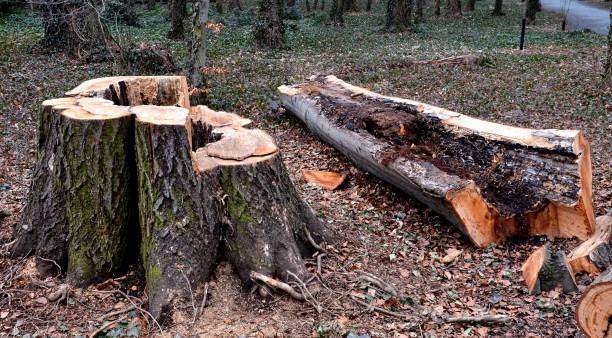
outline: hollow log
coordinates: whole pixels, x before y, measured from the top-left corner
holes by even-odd
[[[569,263],[576,274],[585,272],[590,273],[600,272],[612,265],[612,215],[609,214],[597,217],[596,222],[595,230],[591,237],[572,250],[568,256]]]
[[[170,313],[173,303],[189,289],[207,281],[216,258],[222,254],[233,264],[244,283],[251,283],[251,271],[288,280],[288,271],[304,279],[309,275],[301,257],[314,253],[314,248],[308,235],[319,244],[331,237],[310,208],[300,197],[287,174],[278,148],[270,136],[261,130],[245,128],[252,122],[235,114],[211,110],[205,106],[189,107],[186,80],[182,77],[116,77],[88,81],[69,92],[65,98],[45,101],[41,115],[38,161],[23,219],[15,231],[16,243],[12,248],[13,256],[38,255],[37,266],[42,275],[53,273],[56,265],[68,273],[68,282],[79,288],[124,272],[127,264],[138,262],[139,254],[145,270],[150,312],[160,320]]]
[[[553,237],[575,237],[584,240],[592,233],[594,225],[590,148],[581,131],[567,130],[537,130],[506,126],[481,120],[419,102],[382,95],[346,83],[333,76],[315,78],[304,84],[279,87],[281,102],[287,110],[304,122],[310,130],[350,158],[357,166],[375,175],[424,203],[455,225],[477,246],[484,247],[507,238],[544,234]]]
[[[609,267],[590,285],[581,298],[577,306],[576,313],[576,320],[580,329],[590,338],[595,338],[612,337],[612,267]]]
[[[522,267],[522,275],[527,284],[528,288],[530,294],[535,295],[552,290],[558,286],[563,286],[563,293],[576,292],[577,288],[574,278],[574,273],[571,268],[564,253],[551,249],[547,244],[537,249],[527,260]]]

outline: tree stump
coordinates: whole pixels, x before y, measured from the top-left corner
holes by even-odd
[[[576,313],[576,320],[580,329],[590,338],[595,338],[612,337],[612,267],[610,267],[600,275],[589,287],[583,295],[577,306]]]
[[[420,102],[378,94],[349,84],[333,76],[315,78],[304,84],[279,87],[281,102],[290,113],[302,120],[311,131],[347,156],[359,167],[375,175],[430,207],[456,226],[477,246],[485,247],[495,242],[499,243],[510,237],[522,237],[541,234],[556,237],[587,239],[591,235],[594,225],[590,147],[581,132],[576,130],[537,130],[513,127],[481,120]]]
[[[23,219],[15,232],[17,240],[12,250],[13,257],[35,253],[40,274],[47,275],[54,272],[55,264],[68,271],[68,283],[81,287],[124,272],[127,264],[136,262],[140,256],[145,269],[150,312],[158,319],[169,313],[173,302],[187,290],[208,280],[213,265],[221,252],[234,265],[241,279],[249,284],[251,271],[287,280],[288,271],[302,278],[308,274],[301,257],[314,251],[310,238],[319,243],[329,240],[329,234],[306,203],[300,198],[287,174],[279,151],[272,138],[261,130],[244,128],[251,122],[234,114],[210,110],[206,106],[189,107],[186,80],[182,77],[116,77],[88,81],[68,93],[66,98],[45,101],[41,116],[38,161]]]
[[[530,294],[535,295],[552,290],[558,286],[562,286],[564,293],[577,292],[577,287],[574,278],[574,273],[568,263],[564,253],[551,249],[547,244],[537,249],[527,260],[522,267],[522,275],[527,284],[528,288]]]

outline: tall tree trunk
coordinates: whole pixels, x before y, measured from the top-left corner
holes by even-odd
[[[462,15],[461,6],[461,0],[448,0],[447,5],[447,7],[445,15],[447,17],[457,17]]]
[[[610,20],[610,27],[608,35],[608,55],[604,73],[604,86],[606,86],[612,88],[612,9],[611,7]]]
[[[474,11],[475,9],[475,4],[476,0],[468,0],[466,8],[466,11]]]
[[[309,0],[305,0],[305,5],[306,13],[310,13],[311,9],[310,8],[310,4]]]
[[[318,11],[318,0],[314,0],[313,4],[313,8],[315,12]]]
[[[436,16],[440,16],[441,12],[440,7],[440,0],[434,0],[434,13]]]
[[[185,11],[186,1],[184,0],[168,0],[168,9],[171,22],[172,26],[170,31],[168,33],[167,37],[171,39],[184,39],[184,34],[183,21],[185,17],[186,9]]]
[[[526,3],[525,13],[526,23],[529,24],[535,24],[536,17],[536,13],[540,11],[541,9],[541,5],[539,0],[527,0]]]
[[[285,42],[283,16],[283,4],[282,0],[261,0],[259,6],[258,20],[255,25],[256,25],[254,33],[258,46],[264,46],[272,48],[281,48]]]
[[[494,16],[501,16],[505,15],[503,12],[503,0],[495,0],[495,6],[493,11],[491,15]],[[469,1],[473,1],[475,0],[471,0]]]
[[[423,21],[423,9],[425,0],[414,0],[416,1],[415,8],[415,23],[422,23]]]
[[[216,0],[215,4],[216,8],[217,15],[218,14],[223,14],[223,0]]]
[[[386,30],[393,32],[411,31],[411,18],[412,0],[389,0],[388,2],[386,18]]]
[[[346,0],[332,0],[332,5],[330,13],[330,20],[332,23],[339,24],[343,24],[344,22],[343,16],[344,8],[344,4]]]
[[[372,0],[367,0],[366,11],[371,11]]]
[[[321,11],[325,10],[325,4],[326,0],[321,0]]]
[[[238,9],[238,10],[242,11],[242,7],[239,0],[229,0],[228,5],[228,12],[230,12],[234,10],[234,9]]]
[[[206,37],[208,18],[209,0],[194,0],[193,23],[192,27],[190,55],[190,81],[193,88],[201,89],[205,87],[205,81],[202,71],[206,64],[206,51],[207,53]],[[196,105],[206,103],[206,98],[205,91],[200,91],[196,90],[190,99],[192,104]]]
[[[360,9],[357,4],[356,1],[357,0],[345,0],[344,3],[344,8],[345,12],[352,12],[359,11]]]

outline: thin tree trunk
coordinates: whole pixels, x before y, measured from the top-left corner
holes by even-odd
[[[441,12],[440,7],[440,0],[434,0],[434,13],[436,16],[440,16]]]
[[[321,9],[322,11],[325,10],[325,4],[326,0],[321,0]]]
[[[612,88],[612,9],[611,7],[610,20],[610,27],[608,35],[608,55],[604,73],[604,86],[606,86]]]
[[[457,17],[462,15],[461,6],[461,0],[448,0],[447,5],[447,7],[445,15],[447,17]]]
[[[468,0],[466,8],[466,11],[474,11],[475,9],[475,4],[476,0]]]
[[[310,13],[311,9],[310,10],[310,5],[309,0],[305,0],[306,13]]]
[[[367,0],[366,10],[369,11],[371,11],[372,0]]]
[[[332,23],[339,24],[343,24],[344,22],[343,18],[344,6],[345,0],[332,0],[332,5],[330,13],[330,20]]]
[[[223,14],[223,0],[216,0],[216,10],[217,14]]]
[[[526,4],[525,13],[526,23],[529,24],[535,24],[536,17],[536,13],[540,11],[541,9],[540,1],[538,0],[527,0]]]
[[[261,0],[260,4],[258,24],[254,32],[255,38],[259,46],[264,46],[272,48],[281,48],[285,42],[283,18],[283,5],[282,0]]]
[[[493,11],[491,15],[496,16],[501,16],[505,15],[503,12],[503,0],[495,0],[495,6]],[[473,1],[475,0],[471,0],[469,1]]]
[[[156,1],[154,0],[147,0],[147,8],[148,10],[152,10],[154,8],[155,4]]]
[[[313,8],[315,12],[318,11],[318,0],[314,0],[313,7]]]
[[[412,0],[389,0],[388,2],[386,18],[386,30],[393,32],[411,31],[411,16]]]
[[[195,0],[194,4],[193,23],[193,30],[191,36],[190,61],[191,70],[190,78],[191,86],[195,88],[205,88],[205,83],[202,70],[206,65],[206,51],[207,53],[206,37],[208,18],[209,4],[209,0]],[[205,92],[200,90],[199,94],[193,96],[193,103],[196,105],[201,103],[205,103]]]
[[[424,1],[426,0],[414,0],[416,1],[415,12],[415,23],[422,23],[423,21],[423,13]]]
[[[186,1],[184,0],[168,0],[168,9],[171,22],[172,26],[167,36],[171,39],[184,39],[184,34],[183,21],[185,17],[184,14],[187,12],[185,11]]]

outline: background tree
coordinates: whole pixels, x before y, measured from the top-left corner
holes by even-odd
[[[610,28],[608,34],[608,52],[607,61],[605,66],[604,79],[604,87],[607,87],[612,88],[612,9],[611,7],[610,20]]]
[[[205,104],[206,102],[205,91],[199,91],[197,90],[205,87],[205,83],[203,74],[203,70],[206,65],[206,54],[207,50],[206,39],[206,35],[208,20],[209,0],[201,0],[197,1],[194,1],[192,27],[190,54],[190,78],[191,86],[196,89],[193,93],[197,95],[191,95],[192,99],[192,105]]]
[[[371,9],[372,4],[372,0],[367,0],[366,9],[366,11],[370,11]]]
[[[502,10],[503,4],[503,0],[495,0],[495,5],[493,11],[491,15],[496,16],[500,16],[505,15]],[[469,1],[473,1],[475,0],[471,0]]]
[[[433,0],[434,2],[434,13],[436,16],[440,16],[441,12],[440,7],[440,0]]]
[[[419,23],[423,22],[423,13],[424,1],[426,0],[416,0],[415,9],[415,17],[414,21],[415,23]]]
[[[541,5],[539,0],[527,0],[526,3],[525,16],[527,25],[528,24],[535,24],[536,14],[537,12],[541,11]]]
[[[223,14],[223,1],[221,0],[216,0],[215,2],[215,6],[217,14]]]
[[[254,34],[258,45],[273,48],[281,48],[285,41],[283,17],[283,5],[282,0],[260,0],[258,18],[255,24]]]
[[[232,10],[237,9],[241,11],[242,11],[242,7],[239,0],[229,0],[228,3],[228,11],[234,11]]]
[[[332,0],[332,5],[330,13],[330,20],[331,22],[336,24],[340,24],[344,23],[343,16],[344,8],[344,4],[345,0]]]
[[[447,5],[446,13],[446,17],[457,17],[462,15],[461,6],[461,0],[448,0]]]
[[[411,31],[411,20],[412,0],[389,0],[388,2],[386,18],[386,24],[385,29],[392,32],[396,32]]]
[[[183,20],[185,19],[186,15],[186,0],[168,0],[168,8],[169,14],[171,21],[172,26],[167,36],[171,39],[182,39],[184,36]]]
[[[474,11],[475,9],[475,2],[477,1],[473,0],[468,0],[466,7],[466,11]]]

